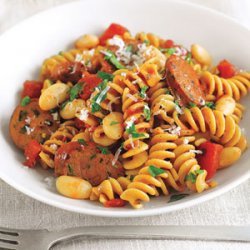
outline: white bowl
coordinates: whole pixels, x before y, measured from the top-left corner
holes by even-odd
[[[0,152],[1,157],[0,172],[0,177],[9,184],[20,191],[38,200],[56,207],[76,212],[100,216],[119,217],[130,217],[152,215],[173,211],[197,204],[217,196],[227,191],[246,180],[250,175],[248,159],[250,151],[246,151],[240,161],[232,167],[218,172],[216,176],[219,186],[200,194],[193,194],[182,200],[171,203],[167,203],[168,198],[162,197],[153,198],[140,210],[134,210],[128,206],[123,208],[105,208],[97,202],[68,199],[58,194],[54,187],[50,187],[44,182],[44,178],[53,174],[40,168],[30,169],[22,167],[23,156],[12,143],[8,133],[8,125],[11,113],[19,101],[19,93],[22,87],[22,82],[27,79],[33,79],[37,77],[39,68],[43,60],[47,57],[71,46],[74,40],[84,33],[94,33],[99,34],[112,22],[117,22],[127,27],[134,33],[141,31],[152,32],[166,38],[170,38],[188,47],[193,43],[198,43],[204,46],[214,56],[214,62],[226,58],[242,68],[249,69],[250,55],[249,43],[250,39],[250,32],[232,19],[208,9],[180,2],[146,0],[142,1],[126,0],[121,1],[109,0],[104,1],[88,0],[63,5],[36,15],[26,20],[5,33],[0,39],[0,78],[1,82],[0,89],[0,113],[1,119]],[[241,125],[246,128],[246,134],[249,134],[247,125],[250,120],[250,113],[248,109]],[[249,100],[244,99],[246,106],[250,108]]]

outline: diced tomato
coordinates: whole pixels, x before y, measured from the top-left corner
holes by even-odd
[[[207,171],[207,175],[206,179],[211,179],[215,174],[217,170],[219,165],[220,155],[224,147],[218,144],[207,141],[203,143],[196,149],[203,151],[203,154],[198,154],[196,157],[201,168]]]
[[[105,45],[107,39],[109,39],[116,35],[120,35],[121,36],[126,32],[128,31],[127,28],[124,27],[118,24],[114,23],[112,23],[104,32],[100,37],[100,43],[101,45]]]
[[[236,73],[236,69],[235,66],[228,61],[226,60],[222,60],[218,65],[217,67],[219,71],[219,75],[224,78],[229,78],[233,77]]]
[[[117,198],[118,199],[113,199],[105,202],[104,205],[106,207],[123,207],[127,204],[126,203],[124,200]]]
[[[24,82],[23,86],[23,90],[21,95],[22,97],[29,96],[31,98],[39,98],[41,94],[41,90],[43,86],[43,83],[38,81],[33,81],[35,80],[31,81],[28,80]]]
[[[174,41],[172,40],[166,40],[163,45],[163,48],[170,48],[174,46]]]
[[[94,74],[84,73],[84,77],[78,82],[83,82],[83,88],[80,94],[80,97],[85,100],[86,100],[90,97],[94,90],[94,88],[98,86],[98,84],[102,82],[102,79],[98,77],[98,76]]]
[[[41,145],[35,140],[31,140],[27,145],[24,150],[24,154],[26,158],[26,161],[23,163],[24,165],[29,167],[32,168],[35,166],[36,162],[37,161],[39,157],[39,153],[41,152]]]

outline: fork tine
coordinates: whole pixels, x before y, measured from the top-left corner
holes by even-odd
[[[0,232],[4,234],[7,233],[5,234],[16,235],[17,237],[18,233],[17,230],[15,230],[7,228],[0,227]]]
[[[4,242],[0,241],[0,249],[12,249],[10,250],[14,249],[13,250],[17,249],[17,245],[12,244],[7,242]]]
[[[15,235],[3,234],[0,232],[0,241],[3,240],[5,240],[17,242],[18,240],[18,235],[13,236]]]

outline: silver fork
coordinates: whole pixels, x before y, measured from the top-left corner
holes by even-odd
[[[31,249],[42,250],[47,250],[57,243],[67,240],[79,237],[84,237],[87,239],[99,238],[112,239],[177,239],[204,240],[227,241],[241,241],[250,242],[250,226],[91,226],[89,227],[85,227],[71,228],[58,231],[38,230],[26,230],[14,229],[0,228],[0,248],[23,250]]]

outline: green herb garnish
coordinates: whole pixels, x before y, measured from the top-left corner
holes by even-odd
[[[133,46],[132,45],[128,45],[125,50],[127,52],[132,52],[133,48]]]
[[[102,79],[104,80],[111,81],[113,80],[114,76],[113,75],[102,71],[98,71],[97,76]]]
[[[28,96],[25,96],[21,101],[21,106],[23,107],[29,104],[31,100],[32,99]]]
[[[149,136],[147,136],[143,133],[138,133],[136,130],[134,122],[133,124],[132,122],[131,126],[126,129],[126,132],[132,136],[132,138],[138,138],[143,137],[141,138],[146,138]]]
[[[23,110],[21,110],[19,114],[19,116],[18,120],[21,121],[25,120],[25,119],[27,115],[27,111]]]
[[[130,181],[134,181],[132,180],[136,177],[134,175],[130,175],[129,177]]]
[[[77,98],[79,94],[82,89],[82,84],[78,83],[76,84],[71,88],[69,92],[70,96],[70,101],[72,101]]]
[[[101,153],[105,155],[110,154],[110,152],[108,148],[100,146],[97,146],[97,147],[101,152]]]
[[[94,159],[96,156],[96,154],[92,154],[94,155],[91,155],[90,160]]]
[[[196,170],[195,172],[196,174],[200,174],[204,173],[204,170],[200,169],[201,170]]]
[[[150,43],[150,41],[145,39],[143,42],[144,43],[148,46]]]
[[[91,112],[94,113],[100,111],[101,109],[100,103],[104,100],[106,99],[107,95],[108,88],[107,87],[107,82],[109,81],[105,80],[102,80],[104,81],[100,83],[97,87],[97,88],[99,91],[91,100],[92,104],[91,102]]]
[[[144,116],[147,122],[148,120],[149,122],[151,114],[150,109],[148,105],[145,105],[143,110]]]
[[[197,175],[201,174],[205,171],[203,170],[195,170],[194,172],[190,172],[185,178],[185,181],[192,181],[190,182],[195,183],[197,178]]]
[[[189,102],[187,106],[189,108],[197,107],[196,106],[196,104],[192,102]]]
[[[148,172],[149,172],[151,176],[155,177],[161,174],[165,173],[166,172],[162,169],[156,167],[152,165],[151,164],[148,168]]]
[[[168,200],[169,203],[177,201],[182,199],[188,196],[189,194],[182,193],[184,194],[179,194],[171,195],[169,202]]]
[[[191,52],[188,52],[185,58],[185,60],[189,63],[191,63],[192,56]]]
[[[140,91],[139,96],[144,99],[147,97],[146,90],[147,92],[148,86],[143,86]]]
[[[168,53],[166,54],[171,55],[175,53],[176,52],[176,48],[161,48],[160,51],[164,53]]]
[[[71,101],[67,100],[61,104],[61,109],[64,109],[68,102],[69,103]]]
[[[120,123],[116,121],[111,121],[110,126],[112,126]]]
[[[69,164],[67,164],[68,172],[70,175],[74,175],[74,171],[71,165]]]
[[[111,63],[118,69],[123,69],[124,67],[118,60],[114,54],[113,52],[108,50],[109,51],[106,51],[104,59],[109,61]]]
[[[83,139],[78,139],[78,143],[82,145],[87,145],[86,141]]]
[[[206,102],[205,105],[206,106],[212,109],[215,109],[215,103],[213,102]]]

